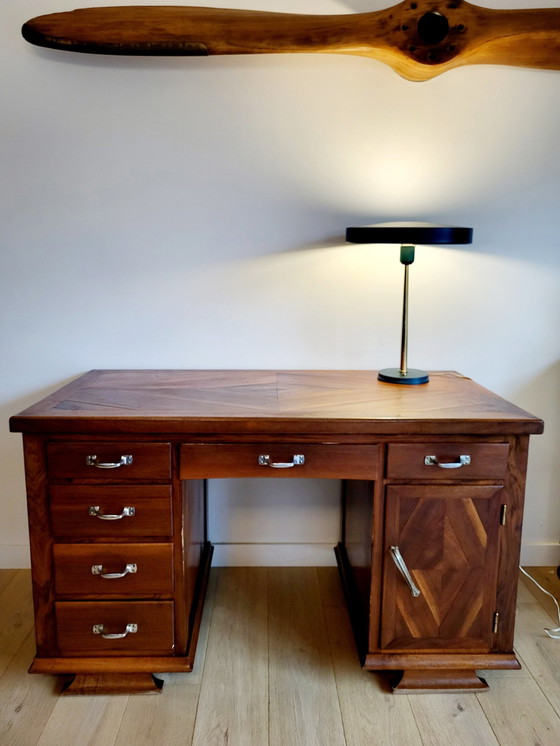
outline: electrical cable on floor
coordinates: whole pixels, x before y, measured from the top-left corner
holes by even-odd
[[[519,565],[519,568],[523,574],[527,577],[544,593],[551,597],[555,603],[558,615],[559,625],[560,625],[560,606],[555,596],[544,588],[528,573]],[[560,626],[556,627],[551,629],[545,628],[545,632],[546,632],[548,636],[554,639],[560,639]]]

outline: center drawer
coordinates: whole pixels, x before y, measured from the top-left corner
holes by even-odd
[[[58,597],[82,598],[89,596],[98,598],[121,597],[125,596],[129,597],[144,598],[170,596],[173,590],[172,544],[114,544],[104,543],[102,544],[55,544],[53,548],[55,573],[55,592]]]
[[[300,443],[284,444],[267,443],[251,444],[210,444],[190,443],[181,445],[180,458],[180,478],[185,479],[242,477],[321,478],[356,479],[375,479],[377,474],[378,446],[370,445],[304,444]]]

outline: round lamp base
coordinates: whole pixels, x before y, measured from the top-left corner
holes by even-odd
[[[427,383],[429,380],[428,372],[416,369],[409,369],[404,375],[399,368],[390,368],[381,370],[378,373],[378,380],[390,383],[405,384],[414,385]]]

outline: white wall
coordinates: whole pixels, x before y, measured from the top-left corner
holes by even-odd
[[[456,249],[419,248],[412,273],[410,365],[458,370],[545,419],[546,434],[532,438],[524,536],[524,561],[530,564],[560,564],[559,270],[560,266],[560,72],[467,66],[425,83],[408,83],[379,62],[355,57],[316,55],[164,59],[99,57],[41,50],[23,42],[18,29],[28,17],[78,6],[76,0],[3,0],[0,12],[0,304],[0,408],[0,566],[15,567],[27,564],[27,533],[20,437],[8,432],[8,417],[89,368],[376,368],[398,363],[401,266],[390,249],[344,245],[345,226],[397,219],[428,220],[474,226],[475,245]],[[339,531],[335,484],[284,482],[255,491],[258,483],[212,484],[211,531],[221,544],[218,562],[328,562]],[[206,4],[298,12],[342,13],[386,7],[382,0],[239,0],[212,0]],[[261,540],[281,543],[282,547],[255,546]],[[494,1],[496,7],[513,7],[516,2]]]

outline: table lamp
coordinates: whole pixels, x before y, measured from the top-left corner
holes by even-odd
[[[468,244],[472,243],[473,228],[421,223],[406,222],[402,223],[388,223],[346,228],[346,241],[351,243],[384,244],[400,244],[400,260],[404,267],[404,283],[400,367],[380,370],[377,378],[383,382],[402,384],[425,384],[430,379],[426,371],[408,368],[408,308],[409,266],[413,263],[416,245]]]

